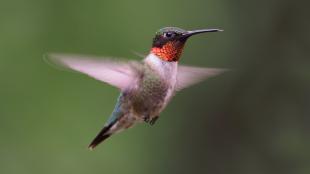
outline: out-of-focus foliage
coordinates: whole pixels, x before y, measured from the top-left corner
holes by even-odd
[[[310,141],[309,137],[310,111],[310,59],[309,49],[310,41],[309,4],[304,1],[257,0],[245,1],[214,0],[172,1],[161,0],[153,1],[55,0],[29,1],[15,0],[0,0],[0,174],[24,173],[23,174],[111,173],[157,174],[162,173],[262,174],[260,173],[303,174],[310,173]],[[55,69],[44,61],[43,55],[49,52],[76,53],[142,59],[132,54],[133,50],[147,55],[155,30],[165,26],[176,26],[187,29],[193,29],[218,27],[226,31],[221,33],[212,33],[193,37],[189,40],[180,63],[204,66],[231,68],[230,72],[180,92],[162,114],[156,125],[152,127],[142,124],[109,139],[92,152],[85,147],[100,129],[112,110],[119,92],[114,88],[80,74]]]

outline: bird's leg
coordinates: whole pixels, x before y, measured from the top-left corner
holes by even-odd
[[[144,115],[143,119],[146,123],[150,123],[151,120],[149,115],[147,114],[145,115]]]
[[[156,116],[150,120],[149,123],[150,125],[154,125],[158,119],[159,117],[160,116]]]

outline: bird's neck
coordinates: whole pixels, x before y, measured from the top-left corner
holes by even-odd
[[[172,78],[172,80],[176,77],[177,73],[178,61],[174,61],[170,62],[163,60],[158,56],[153,53],[150,53],[144,60],[145,63],[154,70],[162,76],[163,78],[168,79]]]

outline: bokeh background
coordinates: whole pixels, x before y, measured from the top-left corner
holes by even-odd
[[[305,1],[259,0],[194,0],[190,1],[170,0],[143,1],[67,0],[0,0],[0,174],[69,174],[99,173],[118,174],[199,173],[222,174],[310,174],[310,51],[309,3]],[[232,71],[180,92],[162,114],[156,125],[152,127],[142,124],[109,139],[92,152],[87,149],[88,144],[101,128],[113,109],[118,94],[118,90],[81,74],[58,70],[45,62],[42,56],[48,52],[87,54],[101,56],[123,57],[137,60],[142,59],[131,52],[147,54],[155,31],[164,26],[176,26],[187,29],[212,28],[223,28],[225,32],[207,34],[193,37],[189,40],[180,63],[203,66],[230,68]]]

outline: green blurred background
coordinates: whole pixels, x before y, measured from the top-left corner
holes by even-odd
[[[305,1],[255,0],[198,0],[188,1],[172,0],[141,1],[67,0],[0,0],[0,174],[7,174],[63,174],[106,173],[113,174],[126,173],[130,174],[187,173],[234,174],[306,174],[310,173],[310,54],[309,49],[310,41],[309,4]],[[165,26],[176,26],[187,29],[212,28],[223,28],[225,32],[207,34],[193,37],[189,40],[180,63],[203,66],[231,68],[233,71],[209,80],[179,93],[163,113],[155,126],[141,124],[109,139],[92,152],[87,149],[88,144],[101,128],[113,109],[119,90],[80,74],[57,70],[46,63],[42,56],[48,52],[72,53],[120,57],[139,60],[132,52],[148,53],[155,30]]]

